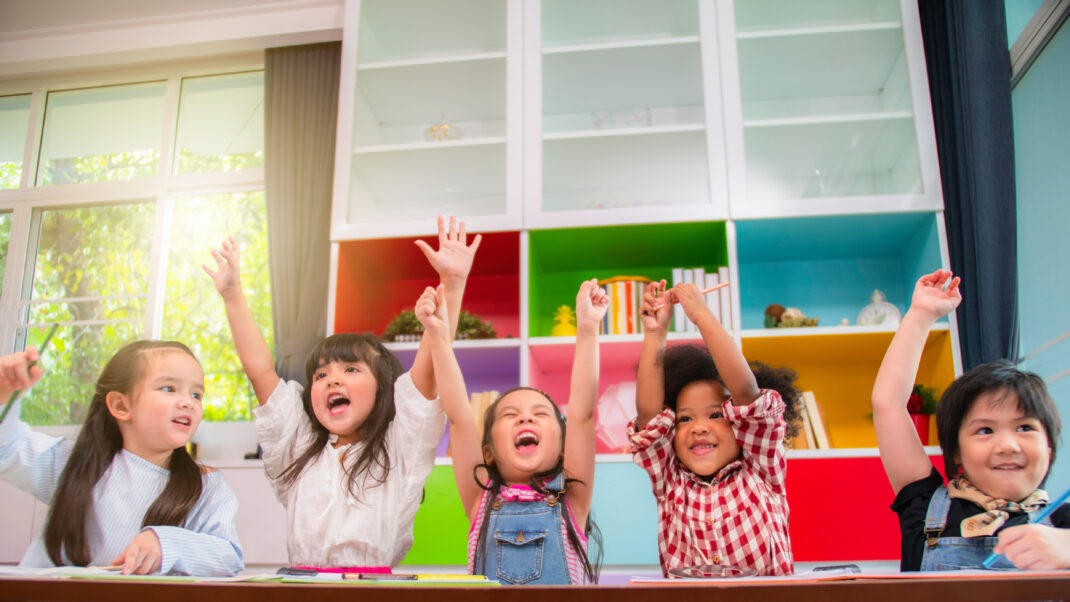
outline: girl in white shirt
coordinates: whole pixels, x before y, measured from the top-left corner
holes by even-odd
[[[253,411],[259,440],[264,452],[264,465],[279,500],[287,509],[287,544],[291,566],[363,572],[398,565],[413,544],[412,527],[425,482],[433,467],[435,449],[445,427],[444,415],[436,396],[430,357],[422,342],[410,371],[403,374],[398,359],[371,334],[335,334],[319,342],[306,359],[306,385],[280,379],[275,370],[271,352],[257,328],[241,289],[238,250],[232,239],[213,252],[218,269],[206,269],[223,299],[236,349],[260,405]],[[440,216],[438,252],[421,241],[417,243],[441,278],[453,315],[458,314],[464,287],[480,237],[467,244],[463,221],[459,226],[451,216],[448,233]],[[451,332],[455,332],[457,321],[454,317]]]
[[[204,382],[200,364],[185,344],[166,341],[138,341],[121,348],[109,361],[101,373],[80,434],[75,442],[34,432],[20,420],[17,406],[0,426],[0,476],[50,505],[47,522],[19,564],[28,567],[47,567],[55,565],[121,565],[123,574],[147,574],[234,575],[244,567],[235,525],[238,501],[219,473],[197,465],[184,448],[201,422]],[[7,400],[16,389],[27,390],[43,376],[36,349],[30,346],[27,350],[0,358],[0,400]]]

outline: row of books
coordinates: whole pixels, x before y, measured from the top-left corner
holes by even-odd
[[[826,418],[823,409],[816,399],[813,393],[805,390],[802,394],[800,410],[800,427],[798,432],[787,444],[788,449],[830,449],[832,445]]]
[[[640,318],[640,310],[646,287],[651,280],[638,276],[618,276],[599,281],[600,286],[606,293],[609,299],[609,305],[600,330],[600,334],[637,334],[642,332],[642,322]]]
[[[719,266],[716,271],[707,271],[704,267],[684,268],[672,268],[672,287],[681,284],[695,284],[700,290],[712,287],[729,280],[729,271],[727,266]],[[732,330],[732,317],[730,287],[726,287],[706,295],[706,304],[715,317],[719,320],[726,330]],[[681,307],[675,306],[673,314],[673,329],[677,332],[698,332],[697,327],[689,320]]]

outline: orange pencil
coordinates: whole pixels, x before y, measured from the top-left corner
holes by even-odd
[[[704,289],[698,292],[704,295],[709,293],[720,289],[729,285],[729,282],[723,282],[708,288]],[[656,311],[664,307],[664,304],[660,304],[652,308]],[[679,302],[673,299],[672,303],[677,303]]]

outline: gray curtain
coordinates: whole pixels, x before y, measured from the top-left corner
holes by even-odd
[[[304,381],[304,360],[307,353],[325,335],[329,271],[329,240],[341,43],[331,43],[267,49],[265,56],[265,175],[270,271],[277,372],[281,378]]]

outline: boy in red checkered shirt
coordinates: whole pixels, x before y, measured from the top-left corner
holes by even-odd
[[[648,285],[642,308],[644,338],[637,376],[637,420],[629,426],[634,461],[649,473],[659,512],[659,559],[665,576],[673,569],[701,565],[720,565],[753,570],[760,575],[782,575],[794,572],[788,528],[788,509],[785,486],[786,467],[785,434],[797,417],[799,392],[793,387],[795,372],[785,368],[775,370],[757,362],[750,366],[694,285],[685,284],[666,291],[664,280]],[[678,301],[690,320],[697,325],[707,348],[684,345],[665,350],[673,303]]]

